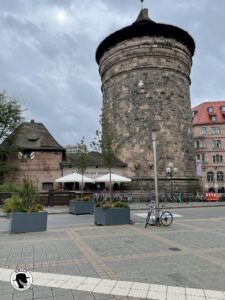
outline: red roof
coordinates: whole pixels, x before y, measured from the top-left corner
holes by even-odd
[[[222,111],[221,107],[224,107],[224,110],[225,110],[225,101],[218,101],[214,102],[206,102],[202,103],[199,105],[192,108],[193,117],[192,118],[192,123],[193,125],[210,124],[218,124],[225,123],[225,111],[224,111]],[[212,121],[212,117],[216,117],[216,121]],[[213,109],[212,110],[210,113],[208,110],[209,107]]]

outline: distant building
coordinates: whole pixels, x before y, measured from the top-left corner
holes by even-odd
[[[18,168],[16,171],[4,174],[3,175],[3,181],[6,182],[21,183],[24,177],[31,179],[37,188],[41,191],[52,189],[56,187],[55,179],[62,176],[61,163],[65,154],[65,150],[53,137],[42,123],[35,123],[33,119],[31,122],[25,122],[18,126],[14,131],[2,144],[4,146],[15,150],[14,155],[9,157],[5,157],[6,162]]]
[[[66,149],[66,153],[69,153],[67,154],[72,153],[76,153],[76,145],[67,145],[63,147]]]
[[[192,109],[192,119],[194,140],[195,146],[196,160],[197,164],[201,163],[202,175],[202,186],[205,192],[206,191],[224,192],[225,190],[224,178],[225,174],[225,101],[219,101],[215,102],[205,102],[193,108]]]

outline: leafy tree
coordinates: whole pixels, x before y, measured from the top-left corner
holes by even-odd
[[[86,143],[85,145],[85,141],[84,137],[83,137],[80,142],[81,143],[77,143],[75,147],[76,159],[76,163],[78,171],[82,176],[82,195],[83,197],[83,192],[84,184],[83,179],[84,173],[87,168],[88,158],[88,149]]]
[[[22,121],[22,110],[20,105],[14,100],[6,96],[5,93],[0,92],[0,142],[2,142]]]
[[[111,176],[113,163],[115,159],[115,158],[119,152],[119,146],[116,140],[113,128],[109,121],[105,118],[102,118],[101,124],[102,128],[102,132],[98,130],[96,132],[96,136],[95,140],[91,143],[91,146],[97,151],[101,153],[104,161],[109,170],[110,178],[109,185],[110,183],[110,202],[112,202],[112,183]]]
[[[5,95],[5,93],[0,92],[0,173],[3,173],[8,172],[12,170],[15,170],[15,167],[7,165],[7,162],[5,161],[5,157],[13,154],[15,150],[3,144],[1,144],[12,132],[23,120],[22,115],[22,109],[20,105],[14,100]]]

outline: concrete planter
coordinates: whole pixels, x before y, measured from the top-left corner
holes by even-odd
[[[129,224],[131,223],[130,218],[130,208],[110,208],[104,209],[101,207],[96,207],[95,210],[95,224],[98,225],[116,225]]]
[[[87,201],[70,200],[69,205],[69,211],[70,213],[78,215],[79,214],[93,214],[94,212],[94,202],[93,200]]]
[[[46,231],[47,227],[47,219],[48,213],[44,211],[42,212],[33,212],[29,213],[23,212],[15,212],[11,213],[10,218],[10,227],[9,229],[10,233],[24,233],[31,232]]]

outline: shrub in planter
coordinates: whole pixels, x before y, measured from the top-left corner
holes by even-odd
[[[3,211],[9,214],[10,220],[10,232],[13,233],[27,232],[40,231],[45,231],[47,227],[47,212],[43,212],[43,206],[38,203],[37,189],[33,185],[31,181],[24,179],[23,184],[18,191],[13,193],[11,198],[6,200],[3,206]]]
[[[95,224],[98,225],[116,225],[129,224],[131,223],[130,216],[130,209],[128,205],[128,204],[121,201],[117,201],[113,203],[104,203],[100,204],[98,203],[95,208]]]
[[[94,212],[94,202],[91,198],[90,196],[84,196],[78,199],[70,200],[69,205],[69,211],[70,213],[78,215],[79,214],[93,214]]]

